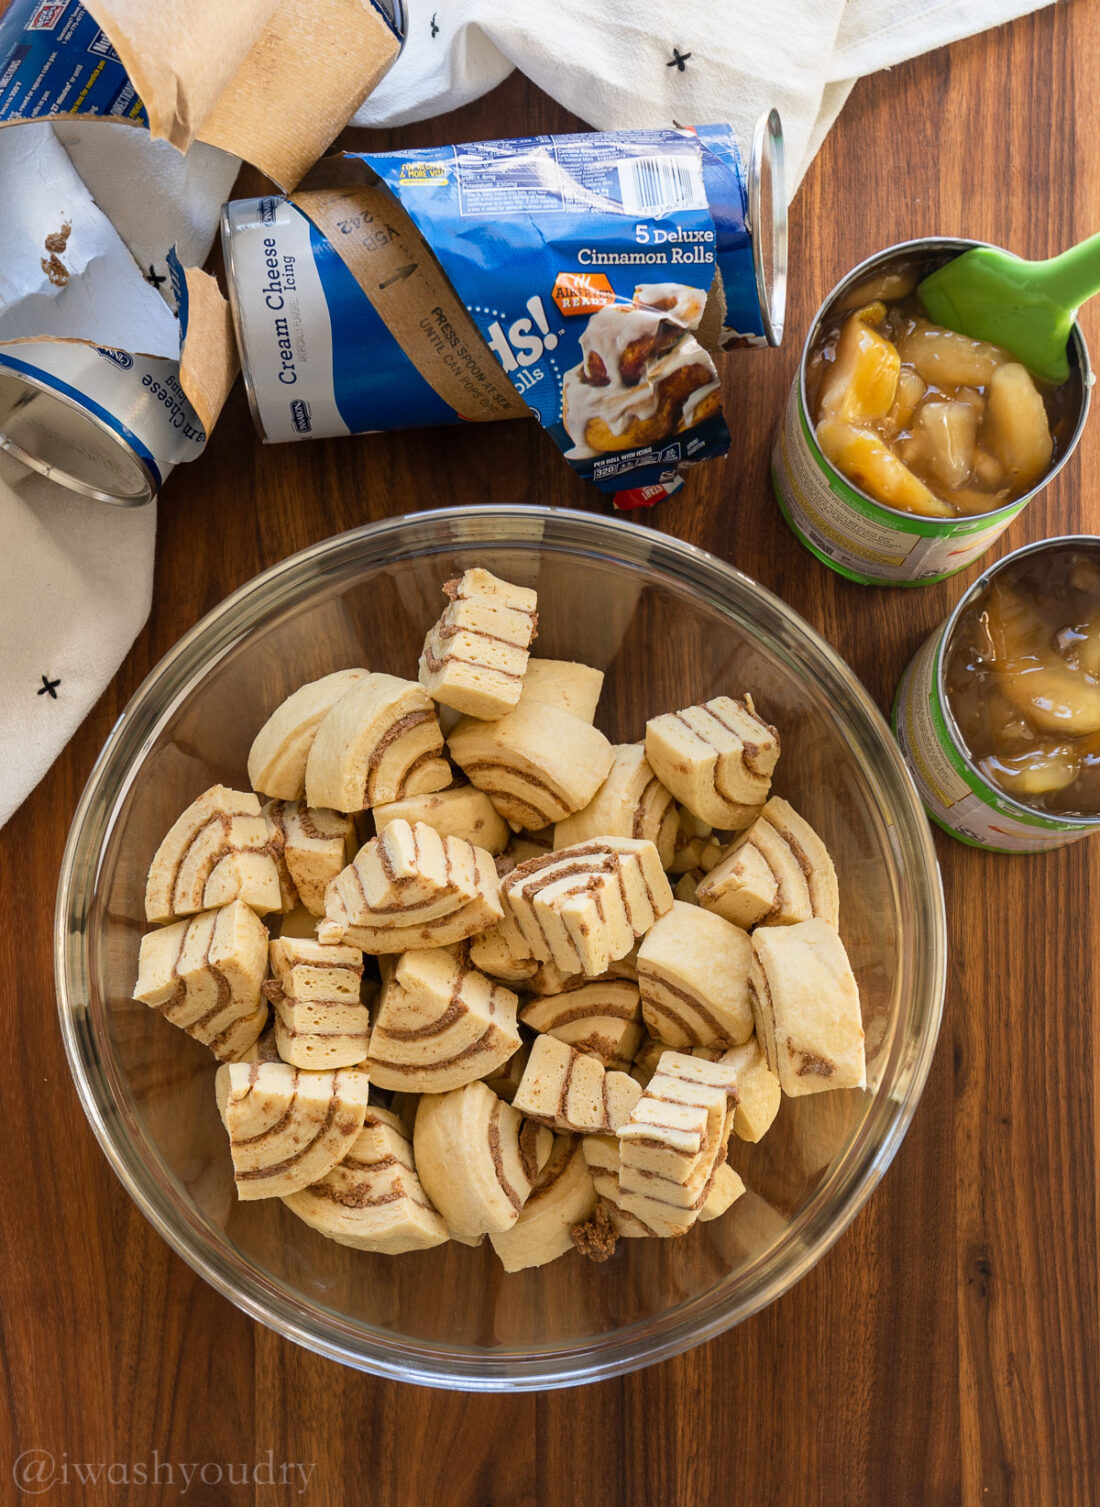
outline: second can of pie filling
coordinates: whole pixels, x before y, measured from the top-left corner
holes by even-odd
[[[920,279],[980,242],[927,237],[896,245],[862,262],[828,295],[811,326],[773,449],[772,478],[781,511],[798,539],[821,561],[850,580],[866,584],[912,586],[948,578],[978,559],[1068,459],[1080,436],[1088,408],[1092,380],[1085,341],[1076,322],[1069,345],[1070,378],[1058,388],[1037,384],[1009,352],[937,327],[927,319],[916,292]]]
[[[1067,536],[1041,541],[1010,554],[983,574],[915,655],[900,681],[893,711],[893,730],[925,806],[935,823],[968,845],[1004,852],[1042,852],[1100,830],[1100,536]]]

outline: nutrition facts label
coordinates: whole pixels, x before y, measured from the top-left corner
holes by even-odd
[[[578,137],[547,136],[486,142],[456,149],[455,167],[461,215],[527,215],[586,209],[655,215],[678,209],[705,209],[707,204],[698,144],[693,136],[672,132],[649,132],[632,153],[622,136],[600,134]]]

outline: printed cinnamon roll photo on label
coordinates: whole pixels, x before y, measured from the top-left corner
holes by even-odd
[[[254,415],[265,440],[276,441],[450,422],[482,422],[533,413],[580,475],[611,492],[667,487],[686,463],[724,454],[729,447],[716,354],[733,347],[777,344],[781,335],[784,249],[779,122],[773,112],[759,127],[748,173],[729,126],[537,137],[329,159],[291,201],[274,198],[228,205],[223,230],[235,318]]]

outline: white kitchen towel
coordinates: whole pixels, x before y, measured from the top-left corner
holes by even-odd
[[[0,338],[59,334],[155,355],[179,356],[178,324],[171,304],[166,253],[174,243],[185,263],[202,263],[210,249],[221,205],[232,189],[239,161],[209,146],[195,145],[185,157],[139,128],[119,123],[83,125],[40,123],[5,128],[0,138]],[[0,814],[0,826],[39,781],[113,676],[149,613],[152,583],[157,508],[117,509],[79,497],[0,452]],[[54,283],[43,266],[45,236],[71,226],[62,258],[69,280]]]
[[[407,0],[408,38],[400,60],[356,116],[356,124],[396,125],[456,108],[494,87],[516,66],[581,119],[601,128],[729,121],[747,144],[760,111],[775,104],[784,121],[791,195],[858,76],[1036,9],[1048,0],[717,0],[493,0]],[[151,290],[167,293],[165,253],[175,242],[185,263],[202,263],[214,236],[220,205],[231,189],[237,160],[199,145],[184,158],[131,125],[58,123],[12,127],[0,132],[0,334],[71,334],[155,353],[175,350],[175,320]],[[0,826],[41,778],[113,675],[148,614],[153,570],[155,507],[125,513],[75,497],[0,454]],[[73,274],[64,290],[52,285],[41,266],[42,230],[55,231],[67,219],[73,226],[65,260]],[[525,135],[528,121],[500,120],[499,135]]]
[[[791,196],[858,77],[1038,9],[1053,0],[696,0],[688,6],[677,0],[408,0],[408,37],[397,63],[354,117],[354,125],[399,125],[459,107],[494,87],[516,67],[583,121],[601,129],[729,122],[747,146],[760,113],[775,105],[784,125],[788,192]],[[501,121],[500,135],[526,135],[524,121]]]

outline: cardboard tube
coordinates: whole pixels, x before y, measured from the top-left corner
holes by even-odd
[[[402,206],[375,181],[364,163],[352,157],[336,157],[319,164],[292,201],[329,241],[421,376],[464,420],[478,422],[529,416],[530,411],[496,361],[426,242]]]

